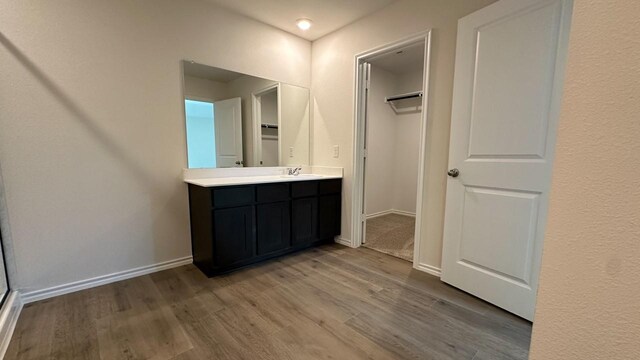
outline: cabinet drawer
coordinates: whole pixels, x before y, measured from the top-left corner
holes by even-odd
[[[277,183],[275,184],[271,184],[257,185],[257,202],[260,203],[284,201],[289,199],[289,183]]]
[[[318,195],[318,181],[300,181],[291,183],[291,193],[293,198],[310,197]]]
[[[213,198],[213,205],[217,208],[239,206],[251,204],[255,201],[255,194],[253,186],[242,186],[236,187],[214,189],[212,194]]]
[[[342,181],[342,179],[334,179],[330,180],[323,180],[319,182],[319,192],[321,195],[326,194],[337,194],[341,193]]]

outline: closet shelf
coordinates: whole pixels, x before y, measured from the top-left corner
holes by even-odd
[[[278,129],[278,125],[276,124],[261,124],[262,129],[263,128],[267,128]]]
[[[386,97],[385,99],[385,103],[387,103],[395,101],[409,99],[414,98],[418,98],[423,96],[423,92],[421,91],[416,91],[414,92],[413,92]]]

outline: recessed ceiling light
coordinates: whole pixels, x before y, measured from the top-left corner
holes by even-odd
[[[308,19],[304,18],[301,18],[296,21],[298,28],[304,31],[309,29],[311,27],[312,23],[312,21]]]

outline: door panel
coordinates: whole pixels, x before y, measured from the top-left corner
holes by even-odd
[[[498,276],[505,276],[527,285],[530,279],[531,252],[534,240],[538,208],[538,194],[469,187],[465,189],[462,231],[459,254],[460,261],[469,266],[479,267]],[[491,212],[485,211],[491,208]]]
[[[556,2],[480,26],[476,31],[476,59],[475,82],[471,101],[472,107],[470,116],[471,122],[469,156],[527,157],[544,158],[549,108],[551,101],[555,62],[555,54],[558,42],[559,18],[561,2]]]
[[[255,240],[255,235],[254,231],[255,225],[254,206],[245,206],[243,207],[215,210],[213,215],[215,244],[214,251],[215,265],[218,267],[230,266],[241,261],[250,259],[253,255]]]
[[[217,167],[238,167],[242,166],[243,159],[242,144],[242,121],[241,100],[239,97],[226,100],[218,101],[214,103],[214,119],[216,139],[216,156]]]
[[[533,317],[546,215],[558,114],[561,95],[572,2],[568,0],[502,0],[460,20],[458,30],[449,166],[459,169],[459,177],[449,177],[447,188],[442,273],[442,280],[528,319]]]
[[[326,196],[320,196],[318,200],[318,212],[319,216],[318,229],[318,237],[322,240],[326,240],[333,239],[335,236],[340,235],[341,221],[341,199],[340,195],[328,195]]]
[[[318,208],[318,198],[305,198],[303,199],[296,199],[292,201],[292,226],[293,234],[292,241],[294,246],[297,245],[309,244],[317,240]]]
[[[264,255],[275,251],[287,249],[291,246],[291,241],[290,230],[291,226],[290,219],[290,206],[288,201],[281,202],[257,205],[257,255]]]

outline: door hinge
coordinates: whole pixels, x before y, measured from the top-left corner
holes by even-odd
[[[369,150],[365,149],[363,151],[363,158],[367,158],[368,156],[368,151]]]

